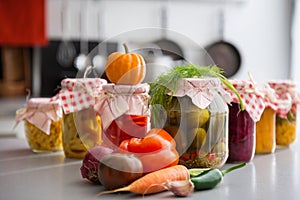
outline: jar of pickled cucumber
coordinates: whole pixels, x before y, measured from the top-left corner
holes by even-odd
[[[49,98],[32,98],[27,101],[27,107],[22,109],[17,110],[16,115],[16,119],[17,123],[22,120],[24,120],[25,135],[28,143],[33,152],[39,153],[44,152],[50,152],[59,151],[63,149],[62,140],[62,112],[61,107],[59,101],[53,101]]]
[[[265,108],[262,115],[260,119],[256,124],[256,146],[255,151],[257,154],[264,153],[272,153],[275,151],[276,147],[276,112],[282,112],[287,113],[289,110],[291,106],[291,101],[287,100],[280,100],[276,94],[274,89],[272,89],[267,83],[261,90],[261,92],[264,97]]]
[[[296,90],[296,85],[293,81],[289,80],[281,80],[275,81],[277,80],[273,81],[268,81],[269,85],[273,88],[278,96],[281,100],[289,100],[291,101],[291,105],[290,109],[286,112],[285,110],[278,110],[277,114],[276,115],[276,144],[279,146],[288,146],[296,140],[297,112],[297,107],[300,102],[300,95]]]
[[[167,120],[163,128],[173,136],[176,142],[176,147],[179,154],[180,154],[179,163],[189,168],[219,168],[223,166],[227,159],[228,155],[228,108],[226,102],[221,94],[225,93],[222,87],[220,80],[216,78],[187,78],[178,80],[178,85],[176,90],[172,95],[172,101],[170,105],[166,110]]]
[[[97,145],[102,144],[102,124],[100,116],[95,112],[94,107],[96,100],[102,92],[102,86],[107,83],[106,80],[98,78],[93,78],[71,79],[70,78],[62,80],[61,85],[61,89],[57,96],[61,100],[62,104],[63,111],[63,149],[66,157],[73,158],[83,158],[88,150],[92,147]]]
[[[118,147],[120,143],[124,140],[134,137],[142,138],[146,135],[150,128],[150,112],[148,106],[149,95],[148,94],[149,89],[149,85],[145,83],[146,84],[128,85],[121,85],[109,84],[103,85],[103,95],[95,105],[95,109],[100,116],[103,122],[103,140],[106,145]]]
[[[227,162],[229,163],[240,162],[248,162],[252,160],[254,156],[255,152],[256,130],[256,123],[260,118],[264,110],[265,106],[262,96],[258,92],[253,82],[252,81],[236,80],[230,80],[230,81],[240,95],[244,104],[245,109],[243,110],[240,109],[239,99],[235,95],[234,93],[228,90],[232,97],[232,101],[229,105],[229,154]]]

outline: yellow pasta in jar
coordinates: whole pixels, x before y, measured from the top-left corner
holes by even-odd
[[[25,132],[28,143],[33,152],[39,152],[59,151],[63,149],[62,142],[62,120],[61,118],[58,122],[52,121],[50,129],[50,133],[49,135],[44,132],[26,120],[25,121]]]

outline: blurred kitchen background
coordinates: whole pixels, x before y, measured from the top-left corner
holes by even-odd
[[[90,56],[91,62],[95,55],[102,54],[98,61],[100,67],[104,57],[114,51],[122,49],[121,43],[127,41],[130,47],[139,48],[142,43],[160,46],[154,42],[163,38],[174,42],[181,51],[181,55],[187,60],[196,64],[203,64],[203,50],[211,44],[222,39],[233,45],[239,54],[239,58],[233,62],[237,66],[227,78],[248,79],[249,71],[257,83],[262,83],[271,79],[286,79],[293,78],[299,86],[300,75],[300,0],[294,0],[25,0],[0,0],[0,135],[4,136],[14,134],[20,135],[22,126],[13,129],[15,110],[25,105],[26,97],[29,93],[31,97],[49,97],[58,93],[60,81],[64,78],[77,77],[83,61],[78,59],[78,55],[84,54]],[[170,56],[163,52],[163,56],[155,53],[151,56],[163,57],[160,62],[170,61]],[[175,64],[178,59],[171,56]],[[107,41],[100,44],[101,49],[97,49],[101,41]],[[167,28],[165,33],[160,28]]]

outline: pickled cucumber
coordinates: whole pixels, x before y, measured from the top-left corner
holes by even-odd
[[[205,141],[206,133],[205,129],[201,128],[196,128],[192,129],[192,131],[194,136],[193,141],[191,145],[191,148],[194,149],[200,149],[204,142]]]
[[[187,127],[191,128],[195,128],[202,127],[209,121],[210,115],[209,110],[207,109],[202,109],[197,107],[197,108],[187,114],[186,117]]]

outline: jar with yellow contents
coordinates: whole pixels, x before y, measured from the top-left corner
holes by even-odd
[[[63,115],[63,146],[64,152],[66,157],[73,158],[83,158],[88,150],[94,146],[102,144],[102,133],[101,120],[99,115],[94,111],[94,107],[95,103],[97,97],[99,97],[102,91],[102,85],[107,84],[106,80],[97,78],[83,78],[79,79],[66,79],[62,80],[61,84],[62,88],[58,95],[59,99],[62,101]]]
[[[288,146],[296,140],[297,112],[297,107],[300,102],[300,95],[296,90],[296,85],[293,81],[289,80],[281,80],[275,81],[277,80],[273,81],[268,81],[268,83],[275,91],[278,96],[281,100],[289,100],[289,98],[291,102],[291,106],[288,112],[284,112],[281,110],[278,111],[276,115],[276,144],[279,146]]]
[[[274,89],[273,89],[267,84],[262,87],[261,92],[264,99],[265,106],[266,106],[262,115],[260,119],[256,124],[256,142],[255,153],[259,154],[264,153],[272,153],[275,151],[276,147],[276,113],[281,112],[287,113],[289,110],[291,106],[291,101],[287,100],[280,100],[276,94]]]
[[[17,123],[22,120],[24,120],[25,133],[27,141],[29,145],[33,152],[39,153],[44,152],[51,152],[63,150],[62,139],[62,112],[61,107],[59,101],[53,101],[49,98],[32,98],[27,101],[27,107],[22,109],[17,110],[16,115],[16,119]]]

